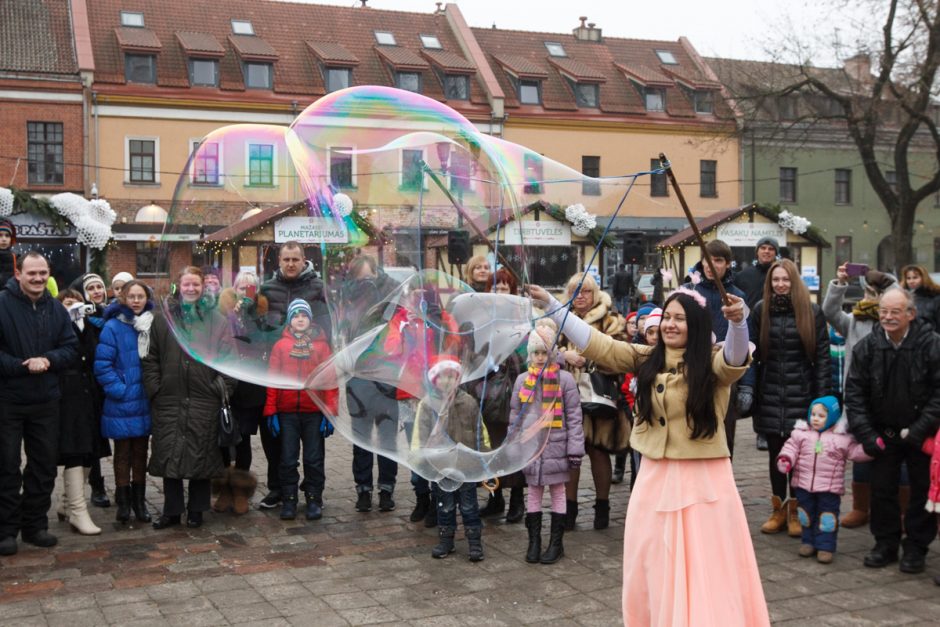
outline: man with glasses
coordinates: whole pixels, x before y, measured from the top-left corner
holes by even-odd
[[[877,543],[863,561],[866,567],[880,568],[898,560],[899,545],[904,549],[899,568],[904,573],[922,573],[928,546],[937,534],[936,516],[925,509],[930,481],[930,457],[921,450],[924,441],[933,437],[940,423],[940,338],[929,325],[918,319],[912,296],[900,288],[891,288],[883,294],[879,303],[879,322],[868,335],[854,346],[851,368],[846,382],[845,399],[851,430],[869,456],[873,456],[871,489],[872,493],[870,527]],[[901,513],[898,498],[901,465],[906,462],[909,474],[911,494],[907,511]]]

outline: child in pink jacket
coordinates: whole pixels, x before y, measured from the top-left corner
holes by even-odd
[[[777,458],[777,466],[781,473],[792,473],[791,484],[795,489],[798,505],[798,514],[802,529],[802,541],[798,555],[805,557],[816,555],[818,562],[825,564],[831,563],[835,552],[841,497],[845,493],[844,480],[846,461],[871,461],[860,445],[847,431],[847,422],[842,416],[839,402],[834,396],[825,396],[811,401],[807,421],[799,420]]]

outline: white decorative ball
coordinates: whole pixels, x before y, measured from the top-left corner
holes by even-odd
[[[349,196],[343,193],[338,193],[333,196],[333,209],[340,217],[346,217],[350,215],[353,209],[353,201]]]
[[[581,237],[586,237],[590,233],[591,229],[586,226],[587,225],[580,224],[576,225],[572,225],[571,231],[575,235]]]
[[[89,202],[88,211],[91,218],[104,225],[112,225],[115,221],[117,216],[115,212],[107,201],[103,199],[94,199]]]
[[[11,215],[13,210],[14,198],[13,192],[9,189],[0,187],[0,217],[5,217]]]

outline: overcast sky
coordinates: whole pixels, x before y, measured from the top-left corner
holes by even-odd
[[[457,4],[470,26],[489,27],[495,22],[497,28],[564,33],[579,25],[578,17],[583,15],[603,29],[604,35],[637,39],[676,40],[681,36],[687,36],[701,55],[751,59],[768,59],[767,48],[777,48],[767,43],[779,40],[788,32],[831,34],[820,24],[841,24],[845,31],[845,16],[818,7],[825,2],[801,0],[668,0],[663,2],[626,0],[459,0]],[[431,12],[435,9],[435,0],[369,0],[368,6],[379,9]],[[294,0],[351,7],[360,5],[359,0]],[[834,63],[834,54],[814,54],[817,65]]]

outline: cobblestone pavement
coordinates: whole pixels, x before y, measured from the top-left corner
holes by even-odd
[[[52,516],[49,529],[61,537],[53,551],[21,545],[19,555],[0,559],[0,625],[180,625],[349,625],[388,623],[418,625],[513,625],[550,621],[554,624],[619,625],[622,530],[629,483],[613,486],[610,529],[595,532],[592,527],[590,472],[582,471],[581,514],[577,531],[565,535],[566,557],[552,567],[525,564],[526,531],[522,524],[489,523],[484,532],[486,561],[472,564],[466,560],[466,543],[458,531],[458,552],[441,561],[429,557],[436,533],[407,521],[414,500],[404,471],[394,513],[357,513],[351,473],[351,446],[338,436],[327,441],[327,488],[323,520],[282,522],[275,512],[254,511],[242,517],[209,514],[204,528],[155,531],[148,525],[113,523],[114,509],[93,509],[93,517],[105,531],[98,537],[79,537]],[[940,572],[940,557],[929,555],[926,575],[902,575],[894,566],[881,570],[864,569],[861,559],[872,543],[867,530],[842,530],[835,562],[827,567],[797,556],[798,539],[760,534],[758,528],[768,512],[766,454],[756,451],[749,421],[739,424],[734,470],[746,508],[772,618],[779,625],[936,625],[940,619],[940,596],[930,577]],[[151,480],[148,497],[153,511],[162,505],[159,482]],[[255,471],[263,469],[263,453],[256,445]]]

